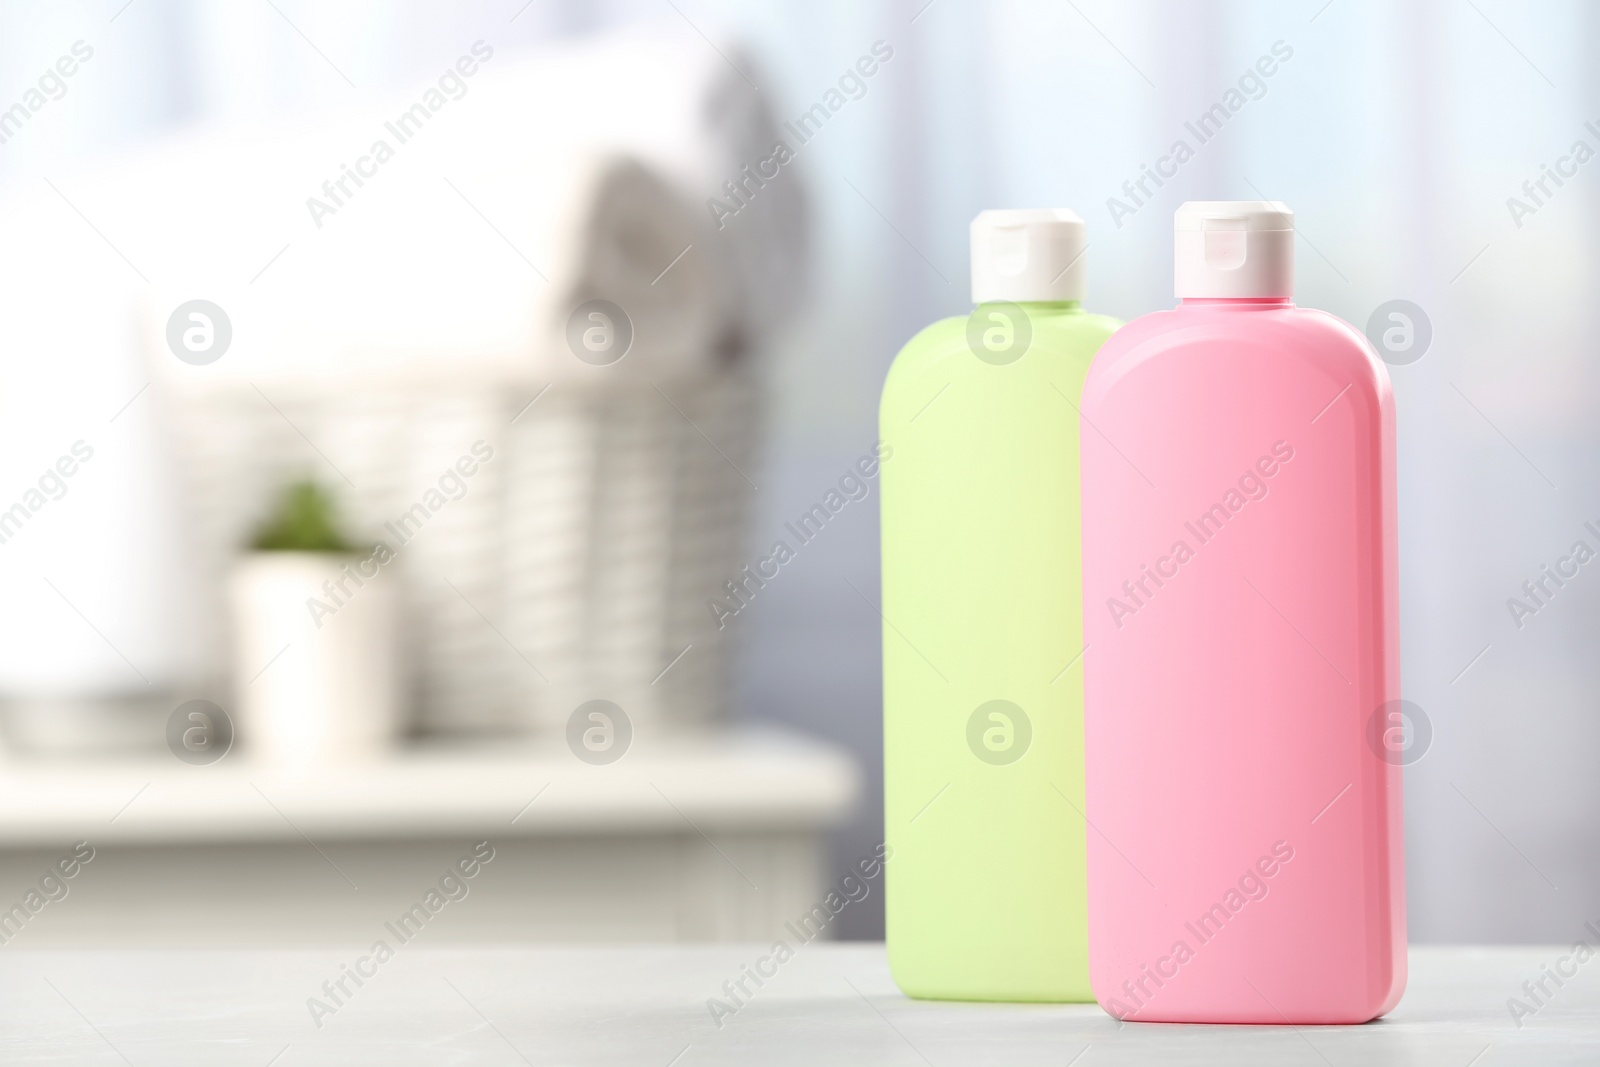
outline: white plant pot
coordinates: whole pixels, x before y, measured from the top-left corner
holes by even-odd
[[[393,747],[401,726],[399,671],[396,643],[398,606],[392,574],[365,577],[358,566],[359,557],[327,553],[259,552],[237,563],[230,584],[234,637],[235,700],[239,743],[248,756],[280,763],[320,763],[369,758]]]

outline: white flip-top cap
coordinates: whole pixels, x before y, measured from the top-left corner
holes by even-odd
[[[993,301],[1021,302],[1082,301],[1085,290],[1084,252],[1086,248],[1086,224],[1076,213],[1065,209],[1022,209],[1018,210],[985,210],[975,217],[970,226],[972,297],[975,305]]]
[[[1193,201],[1182,204],[1175,215],[1175,291],[1178,298],[1255,298],[1290,297],[1293,293],[1294,228],[1292,211],[1283,202],[1255,200],[1249,201]]]

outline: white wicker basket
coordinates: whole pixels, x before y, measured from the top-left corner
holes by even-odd
[[[430,380],[363,382],[312,380],[188,385],[169,391],[207,614],[225,619],[222,594],[227,571],[285,482],[310,475],[334,492],[349,530],[399,550],[387,569],[400,584],[415,726],[426,733],[560,731],[577,705],[595,697],[616,701],[642,731],[717,718],[726,707],[727,649],[706,602],[738,568],[757,418],[756,393],[745,373],[729,371],[654,383],[621,379],[603,388],[558,384],[537,395],[528,385]],[[402,547],[388,528],[480,440],[495,452],[468,481],[466,494],[443,505]],[[262,664],[225,664],[225,635],[215,632],[207,652],[215,667],[252,676]]]

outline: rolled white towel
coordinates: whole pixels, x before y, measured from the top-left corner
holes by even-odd
[[[516,152],[484,145],[464,126],[428,129],[358,189],[325,216],[319,209],[332,198],[281,170],[284,154],[311,156],[327,134],[273,145],[213,146],[121,172],[115,192],[142,205],[141,227],[172,233],[146,298],[145,335],[159,371],[178,384],[403,374],[505,381],[602,383],[611,376],[667,378],[712,368],[730,327],[703,221],[675,190],[636,160],[613,155],[540,156],[523,144]],[[238,233],[206,224],[227,210],[201,190],[232,198],[225,174],[250,172],[259,203],[315,199],[321,225],[284,242],[276,253],[256,239],[248,242],[256,261],[243,263]],[[229,322],[228,350],[214,362],[184,363],[169,350],[191,324],[183,305],[198,298],[218,305]],[[180,193],[172,188],[173,169],[201,180]]]
[[[789,166],[757,188],[741,171],[771,156],[778,140],[796,146],[793,136],[783,130],[770,105],[775,95],[766,73],[742,45],[708,26],[709,41],[682,20],[671,17],[526,53],[502,67],[485,71],[479,119],[484,134],[523,128],[550,151],[594,150],[633,156],[664,175],[708,224],[716,225],[708,201],[714,197],[728,203],[727,183],[745,181],[746,205],[711,234],[705,253],[726,297],[727,313],[744,341],[758,343],[794,314],[804,293],[809,257],[809,212],[804,180]],[[525,101],[545,102],[530,126]]]
[[[729,62],[704,43],[659,28],[511,57],[475,43],[438,79],[383,101],[268,136],[198,134],[145,154],[94,185],[93,198],[125,223],[126,245],[147,250],[140,268],[152,280],[146,329],[160,351],[171,311],[192,298],[210,299],[230,316],[230,353],[200,377],[346,374],[405,367],[418,373],[520,375],[536,383],[597,377],[572,352],[586,336],[633,333],[626,360],[609,374],[661,377],[706,370],[759,342],[799,300],[805,257],[804,199],[798,176],[785,169],[719,229],[706,205],[744,166],[769,154],[777,132],[763,101],[738,69],[750,61],[728,46]],[[582,305],[601,299],[622,308],[627,321],[601,323]]]

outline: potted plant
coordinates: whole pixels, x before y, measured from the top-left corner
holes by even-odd
[[[396,600],[392,576],[382,573],[393,554],[382,544],[361,552],[340,530],[332,497],[312,480],[290,484],[235,568],[230,585],[239,741],[247,751],[277,762],[310,763],[371,756],[391,747],[400,725]]]

